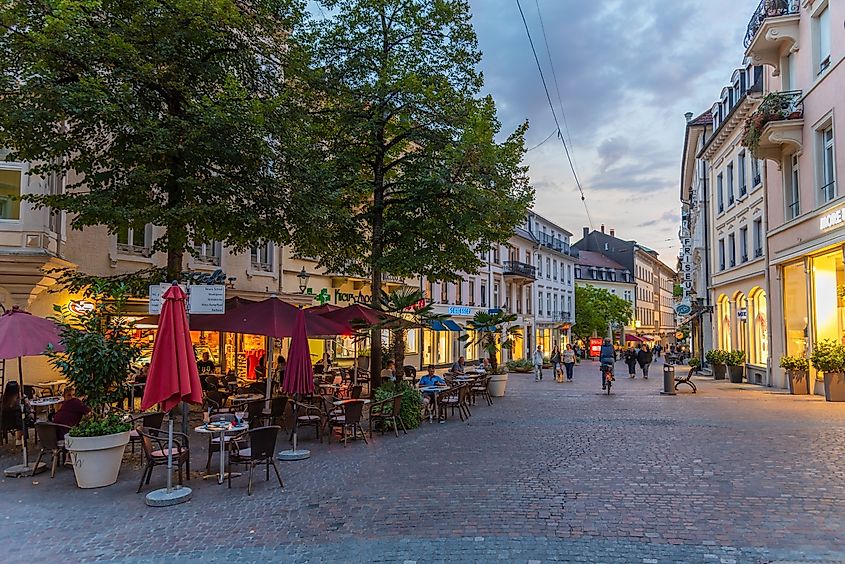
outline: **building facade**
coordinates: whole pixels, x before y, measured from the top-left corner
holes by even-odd
[[[845,151],[841,151],[842,109],[845,104],[842,85],[845,78],[845,34],[841,28],[845,15],[845,3],[820,0],[792,0],[773,10],[757,9],[749,23],[746,41],[746,55],[765,68],[765,105],[777,111],[758,114],[759,154],[765,163],[767,233],[766,238],[767,271],[771,298],[770,330],[771,354],[774,358],[772,384],[781,387],[787,386],[785,373],[776,366],[781,355],[809,355],[816,344],[825,339],[845,343],[845,268],[843,258],[845,191],[838,182],[838,172],[845,169]]]
[[[703,161],[706,181],[713,191],[708,204],[710,261],[712,267],[710,283],[710,301],[714,306],[715,326],[714,347],[723,350],[739,350],[745,353],[747,374],[750,382],[767,383],[769,376],[768,300],[766,274],[765,234],[766,224],[764,177],[761,163],[743,143],[745,123],[761,104],[763,89],[763,68],[748,62],[734,71],[729,85],[725,86],[711,109],[712,133],[697,156]]]
[[[636,286],[632,272],[620,264],[598,252],[590,251],[580,251],[575,269],[576,284],[581,287],[588,286],[604,289],[617,296],[629,302],[633,313],[636,307]],[[624,328],[626,333],[635,333],[634,314]]]

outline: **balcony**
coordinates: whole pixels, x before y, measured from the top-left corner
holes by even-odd
[[[784,92],[772,92],[765,97],[757,110],[747,120],[741,145],[749,148],[756,158],[772,160],[780,166],[784,156],[802,151],[803,145],[803,104],[801,91],[788,91]]]
[[[748,25],[744,44],[746,48],[746,55],[750,57],[755,64],[764,64],[774,67],[773,75],[777,77],[780,73],[780,65],[781,57],[789,51],[793,52],[798,50],[800,11],[800,0],[761,0]]]
[[[504,262],[503,267],[503,273],[506,278],[515,278],[526,283],[530,283],[537,279],[537,270],[534,266],[518,261],[509,260]]]

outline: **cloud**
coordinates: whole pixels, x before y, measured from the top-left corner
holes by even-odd
[[[552,74],[535,1],[521,0],[561,127],[569,130],[567,136],[594,227],[602,223],[614,226],[619,237],[635,239],[659,252],[665,261],[672,264],[678,243],[662,240],[677,231],[679,167],[686,111],[699,113],[710,106],[743,58],[742,37],[754,6],[749,3],[738,11],[734,0],[711,0],[704,11],[699,0],[609,0],[586,2],[582,0],[538,0],[556,74]],[[556,127],[515,0],[470,0],[485,74],[485,91],[494,95],[505,134],[524,120],[529,119],[528,147],[540,142]],[[537,192],[536,210],[578,236],[589,220],[559,139],[552,139],[525,157]]]

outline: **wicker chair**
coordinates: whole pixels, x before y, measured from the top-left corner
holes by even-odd
[[[64,440],[59,438],[61,436],[71,428],[67,426],[48,422],[37,422],[35,426],[39,442],[41,448],[35,463],[35,469],[39,465],[43,456],[46,452],[50,452],[51,456],[51,478],[54,478],[59,461],[64,464],[67,453],[64,446]]]
[[[406,427],[401,417],[401,407],[403,395],[399,394],[393,397],[371,405],[370,410],[369,433],[372,438],[373,425],[377,422],[381,423],[381,433],[384,434],[384,430],[386,425],[392,424],[396,437],[398,437],[398,426],[401,425],[404,434],[407,434]]]
[[[147,413],[136,416],[132,420],[133,429],[130,432],[129,443],[131,447],[131,453],[134,454],[135,450],[135,444],[141,444],[141,437],[138,431],[138,427],[144,427],[154,429],[159,429],[163,422],[165,414],[162,412],[154,412],[152,413]]]
[[[328,435],[329,444],[331,441],[331,437],[335,428],[340,428],[342,432],[343,442],[345,447],[349,436],[347,431],[351,429],[354,438],[361,437],[365,443],[367,442],[365,434],[361,425],[364,404],[364,400],[355,400],[345,404],[341,415],[336,415],[328,419],[327,423],[329,432]]]
[[[472,398],[472,404],[475,405],[475,398],[479,396],[486,400],[488,405],[493,405],[492,398],[489,393],[489,384],[492,376],[483,376],[473,382],[471,386]]]
[[[277,426],[267,426],[252,429],[235,437],[235,441],[231,442],[229,460],[229,464],[241,464],[249,466],[248,479],[248,495],[252,495],[252,477],[254,466],[264,464],[266,468],[265,480],[269,480],[269,468],[273,467],[281,488],[285,488],[275,461],[275,447],[277,435],[281,428]],[[232,473],[228,472],[228,487],[231,488],[231,481]],[[248,437],[249,446],[245,448],[241,447]]]
[[[137,493],[141,493],[144,483],[149,484],[154,467],[168,464],[168,436],[159,429],[139,428],[138,430],[146,461],[146,465],[143,470]],[[190,456],[189,441],[187,435],[177,432],[173,432],[173,461],[177,468],[178,484],[182,485],[182,466],[185,466],[186,479],[190,481]]]
[[[438,403],[441,418],[446,419],[446,409],[451,409],[453,416],[455,409],[458,409],[458,413],[462,422],[471,416],[468,399],[470,394],[469,386],[465,384],[450,389],[442,394]]]

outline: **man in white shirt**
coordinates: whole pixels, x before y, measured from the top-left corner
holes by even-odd
[[[535,381],[540,382],[543,377],[542,368],[544,359],[541,345],[538,345],[533,355],[533,362],[535,374]]]

